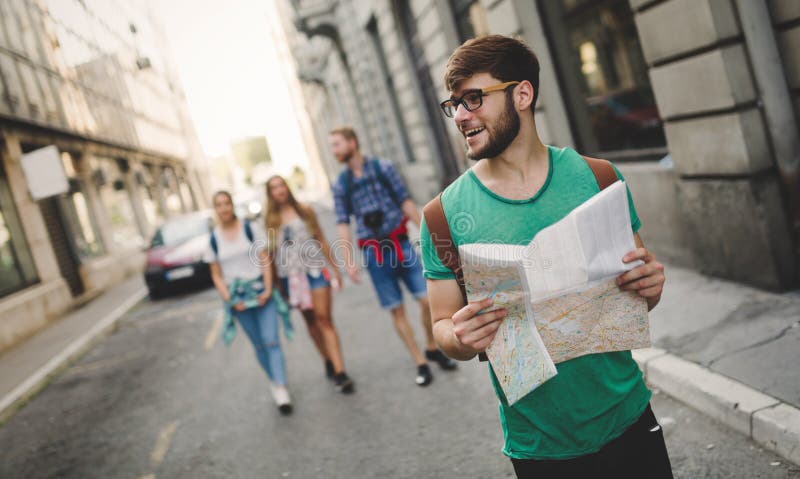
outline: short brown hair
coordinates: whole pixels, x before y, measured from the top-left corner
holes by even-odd
[[[488,73],[502,82],[527,80],[534,86],[534,97],[531,109],[535,106],[539,93],[539,73],[540,67],[538,59],[533,51],[524,43],[516,39],[501,35],[488,35],[467,40],[452,53],[447,62],[444,77],[444,82],[449,91],[455,91],[461,82],[478,73]]]
[[[329,132],[330,135],[339,134],[347,140],[354,140],[358,149],[359,143],[358,138],[353,128],[349,126],[342,126],[335,128]]]

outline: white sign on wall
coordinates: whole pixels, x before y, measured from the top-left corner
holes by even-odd
[[[62,163],[58,149],[54,144],[46,147],[23,154],[21,160],[21,164],[33,201],[68,192],[69,186],[68,179]]]

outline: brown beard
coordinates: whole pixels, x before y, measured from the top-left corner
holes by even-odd
[[[352,149],[349,152],[340,159],[339,158],[340,163],[350,164],[349,163],[352,158],[353,158],[355,151],[356,150]]]
[[[513,94],[506,93],[505,109],[498,119],[496,126],[491,128],[487,125],[486,130],[489,137],[488,143],[482,150],[473,152],[467,152],[467,158],[473,161],[477,161],[483,158],[493,158],[502,154],[518,135],[520,128],[520,121],[519,116],[514,108],[513,101]]]

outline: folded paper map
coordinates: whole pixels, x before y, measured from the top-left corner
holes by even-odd
[[[486,351],[487,356],[509,403],[513,403],[556,374],[556,368],[547,351],[538,332],[532,315],[528,314],[528,307],[520,269],[523,246],[505,245],[472,244],[459,248],[465,280],[468,300],[472,302],[491,297],[495,303],[491,309],[507,308],[508,313]]]
[[[459,247],[469,301],[479,301],[487,297],[494,297],[494,308],[505,307],[509,312],[486,352],[509,404],[514,403],[557,373],[554,364],[588,354],[641,348],[650,346],[647,303],[639,294],[620,290],[614,281],[617,276],[642,262],[624,264],[620,258],[635,248],[631,227],[625,183],[618,181],[586,201],[558,222],[540,231],[527,246],[512,245],[468,244]]]

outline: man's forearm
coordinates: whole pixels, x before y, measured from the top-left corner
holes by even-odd
[[[436,321],[433,325],[433,335],[438,347],[448,356],[457,360],[466,361],[475,357],[477,353],[459,342],[453,331],[454,326],[451,319],[446,318]]]
[[[420,213],[416,206],[411,199],[407,199],[402,203],[401,208],[405,216],[411,221],[419,228],[421,224],[421,218]]]
[[[344,248],[344,263],[346,268],[353,264],[353,259],[351,237],[350,228],[348,224],[344,223],[339,223],[337,226],[338,237],[340,242]]]

